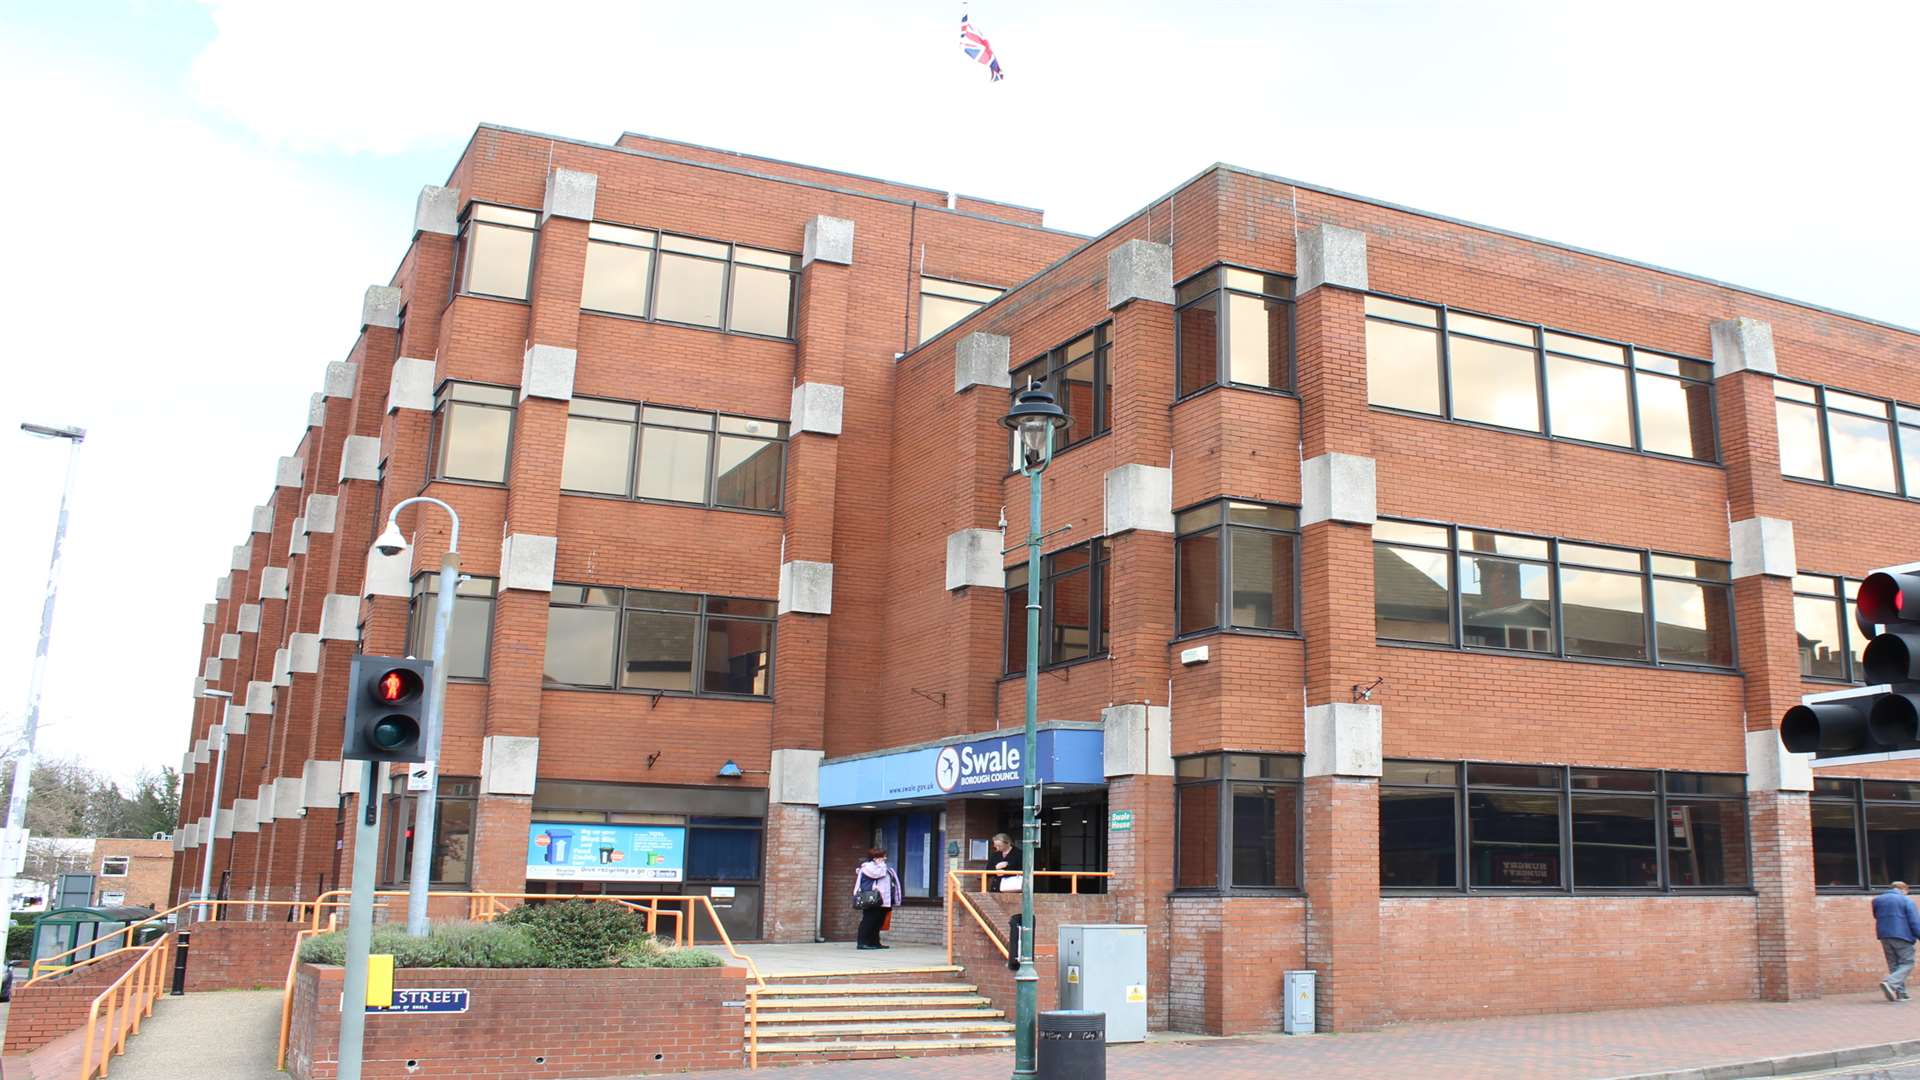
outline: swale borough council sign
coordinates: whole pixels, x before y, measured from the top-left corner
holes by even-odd
[[[943,792],[1004,785],[1021,779],[1021,751],[1011,738],[1003,738],[976,750],[976,744],[943,747],[940,751],[935,762],[936,782]]]

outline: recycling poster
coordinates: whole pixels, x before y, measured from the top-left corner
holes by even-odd
[[[530,880],[577,880],[679,882],[684,879],[686,831],[684,827],[535,821],[529,827],[526,877]]]

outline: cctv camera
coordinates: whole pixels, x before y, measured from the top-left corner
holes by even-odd
[[[375,541],[373,546],[377,552],[384,556],[389,557],[397,556],[407,549],[407,545],[395,522],[390,521],[387,527]]]

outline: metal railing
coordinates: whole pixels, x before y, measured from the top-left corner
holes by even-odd
[[[189,909],[251,906],[292,908],[301,911],[300,918],[306,919],[305,909],[313,908],[313,918],[317,921],[321,907],[344,908],[344,903],[324,903],[320,901],[196,900],[179,904],[146,918],[130,923],[121,929],[101,936],[45,958],[37,958],[32,965],[29,981],[23,984],[23,988],[83,966],[130,947],[134,933],[144,927],[153,926],[172,928],[173,917]],[[91,949],[97,952],[87,960],[64,964],[57,962]],[[106,954],[98,954],[97,949],[119,938],[125,939],[121,946]]]
[[[947,882],[947,898],[945,914],[947,963],[952,964],[954,952],[954,909],[956,904],[968,913],[993,944],[1003,959],[1010,959],[1009,945],[991,926],[959,882],[962,875],[975,876],[979,882],[978,893],[990,893],[989,882],[992,878],[1019,876],[1020,871],[957,869],[949,871]],[[1033,871],[1034,878],[1069,878],[1069,895],[1080,895],[1081,878],[1107,880],[1113,876],[1110,871]]]
[[[142,1020],[152,1015],[154,1004],[164,992],[172,961],[175,936],[170,932],[148,945],[119,950],[114,955],[134,950],[144,954],[94,998],[89,1008],[82,1053],[80,1080],[107,1077],[110,1059],[124,1053],[128,1036],[139,1033]]]

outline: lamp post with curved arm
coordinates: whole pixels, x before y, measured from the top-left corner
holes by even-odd
[[[428,929],[428,902],[437,813],[438,766],[444,725],[444,703],[447,680],[447,649],[453,610],[457,597],[460,560],[458,546],[460,523],[458,513],[446,502],[423,495],[404,499],[391,509],[386,528],[373,544],[376,551],[390,558],[406,551],[409,547],[396,522],[401,510],[415,503],[429,503],[445,511],[451,519],[450,543],[441,563],[438,580],[431,652],[432,670],[424,734],[426,786],[417,796],[413,828],[414,844],[410,859],[407,931],[410,936],[425,936]],[[363,798],[379,798],[380,792],[363,792]]]

